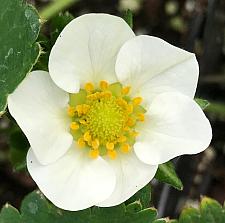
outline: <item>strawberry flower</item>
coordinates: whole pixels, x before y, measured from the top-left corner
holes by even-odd
[[[29,140],[31,147],[27,156],[27,165],[29,173],[47,198],[60,208],[73,211],[84,209],[96,205],[102,207],[107,207],[117,205],[125,201],[147,184],[155,175],[158,165],[182,154],[193,154],[201,152],[208,147],[212,136],[210,124],[201,109],[193,99],[196,89],[199,70],[195,55],[173,46],[159,38],[144,35],[136,36],[130,28],[120,17],[104,14],[88,14],[79,17],[70,22],[61,33],[51,51],[49,61],[49,72],[41,71],[34,71],[29,74],[13,93],[9,95],[8,102],[9,110]]]

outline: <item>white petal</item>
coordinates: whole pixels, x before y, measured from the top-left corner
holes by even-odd
[[[141,94],[146,102],[149,102],[158,94],[171,91],[178,91],[193,98],[196,90],[199,70],[197,61],[194,54],[188,52],[169,44],[161,39],[156,37],[141,35],[143,36],[138,36],[126,42],[119,52],[116,63],[116,72],[118,79],[122,82],[131,86],[133,90],[134,94]]]
[[[48,73],[44,71],[34,71],[29,74],[17,88],[8,98],[8,107],[11,114],[14,118],[27,137],[39,161],[44,164],[54,161],[63,155],[69,148],[72,143],[73,138],[69,132],[69,120],[66,113],[66,107],[68,103],[68,94],[57,87],[51,79]]]
[[[134,153],[135,152],[131,152],[128,154],[119,154],[119,156],[114,160],[106,160],[110,163],[116,174],[116,184],[115,189],[111,196],[107,199],[101,203],[97,204],[97,206],[104,207],[114,206],[120,204],[128,199],[138,191],[150,182],[150,181],[154,176],[157,170],[158,165],[149,165],[145,164],[138,159]]]
[[[87,82],[92,81],[96,83],[100,80],[106,80],[110,82],[116,82],[115,67],[115,63],[117,54],[122,45],[129,39],[134,37],[134,33],[124,20],[115,16],[104,14],[86,14],[75,19],[66,26],[60,35],[51,51],[49,61],[49,69],[51,77],[58,86],[71,93],[77,92],[80,86]]]
[[[69,151],[62,157],[54,163],[47,165],[41,165],[37,160],[31,149],[29,151],[27,157],[27,164],[28,170],[34,180],[40,189],[51,202],[58,207],[66,210],[75,211],[81,210],[92,206],[104,200],[110,196],[115,186],[116,181],[114,172],[110,166],[100,157],[96,159],[90,159],[87,153],[80,149],[75,148],[74,144]]]
[[[144,124],[139,126],[138,130],[140,133],[134,146],[137,155],[143,162],[154,165],[163,163],[177,156],[184,154],[196,154],[206,149],[211,141],[212,133],[210,123],[201,109],[192,99],[179,93],[163,93],[156,97],[155,98],[150,106],[146,115],[146,120]]]

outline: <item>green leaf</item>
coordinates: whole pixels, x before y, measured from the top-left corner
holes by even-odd
[[[80,211],[72,212],[62,210],[54,206],[46,200],[46,198],[38,191],[36,191],[26,196],[22,203],[21,210],[21,215],[15,208],[11,207],[10,211],[6,216],[5,212],[5,208],[2,209],[0,216],[0,223],[64,223],[126,223],[151,223],[155,220],[157,213],[155,209],[153,208],[142,209],[142,205],[137,202],[127,205],[123,204],[113,207],[107,208],[103,208],[95,207]]]
[[[201,217],[199,211],[193,208],[187,208],[183,210],[179,218],[179,223],[202,223],[201,221]]]
[[[18,170],[23,170],[26,166],[26,155],[28,150],[30,146],[28,141],[26,137],[20,129],[16,129],[18,130],[14,130],[10,135],[9,143],[10,149],[10,159],[13,166],[15,170],[20,171]]]
[[[216,201],[212,199],[207,197],[203,197],[202,202],[201,200],[200,211],[202,217],[202,221],[200,222],[209,223],[224,223],[225,221],[225,211],[220,204]]]
[[[200,205],[200,210],[190,207],[183,210],[179,218],[179,223],[224,223],[225,221],[225,209],[216,201],[212,199],[207,197],[203,197],[203,198]]]
[[[129,9],[124,13],[123,18],[131,28],[132,30],[133,28],[133,14],[131,10]]]
[[[210,105],[209,101],[205,100],[206,99],[195,98],[195,100],[197,103],[202,109],[203,110],[204,110]]]
[[[177,175],[175,171],[175,169],[173,163],[169,161],[169,162],[159,165],[157,172],[155,176],[156,179],[160,181],[168,184],[179,190],[183,190],[183,185],[181,181]]]
[[[6,204],[2,209],[0,213],[0,223],[22,223],[20,214],[17,209],[16,209],[10,205],[8,204]]]
[[[143,209],[144,208],[148,208],[151,200],[151,187],[150,185],[146,185],[145,187],[140,190],[135,194],[128,200],[127,199],[126,204],[133,203],[131,202],[139,201],[141,204]]]
[[[38,58],[40,53],[40,49],[39,45],[35,42],[39,33],[40,29],[40,24],[39,17],[37,12],[32,6],[25,4],[23,0],[0,0],[0,44],[1,48],[0,55],[0,113],[3,114],[7,104],[7,98],[8,94],[12,93],[14,90],[32,68],[36,62]]]

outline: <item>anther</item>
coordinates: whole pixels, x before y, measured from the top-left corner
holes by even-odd
[[[137,115],[138,120],[143,122],[145,119],[145,118],[144,114],[141,113]]]
[[[108,87],[108,82],[103,80],[102,81],[101,80],[99,84],[101,89],[102,90],[106,90]]]
[[[67,110],[67,114],[71,117],[73,117],[75,114],[76,109],[74,107],[70,106],[69,106]]]
[[[72,130],[76,130],[79,129],[79,125],[75,122],[71,122],[70,127]]]
[[[143,100],[141,97],[137,97],[133,99],[133,105],[135,106],[140,105]]]
[[[108,150],[107,155],[108,155],[110,159],[114,160],[117,156],[117,152],[114,150]]]
[[[127,144],[123,144],[121,147],[121,151],[124,153],[128,153],[130,150],[130,145],[126,143]]]
[[[113,150],[114,148],[114,143],[110,142],[107,142],[106,144],[106,148],[109,150]]]
[[[89,154],[90,158],[94,159],[98,158],[99,154],[99,150],[95,149],[91,149],[89,152]]]
[[[119,137],[117,141],[120,143],[122,143],[126,141],[127,139],[127,137],[122,135],[122,136]]]
[[[85,87],[84,87],[87,92],[90,93],[94,90],[94,85],[90,82],[89,82],[85,84]]]
[[[92,142],[92,145],[93,149],[98,149],[98,148],[100,144],[98,139],[94,139]]]
[[[129,86],[127,86],[123,88],[122,89],[121,93],[124,95],[129,94],[131,87]]]
[[[77,142],[79,147],[82,148],[85,146],[85,142],[83,138],[79,138]]]
[[[89,132],[87,132],[89,131],[85,132],[83,136],[84,140],[88,142],[89,141],[91,140],[91,136]]]

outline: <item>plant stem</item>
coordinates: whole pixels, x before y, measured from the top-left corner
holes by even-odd
[[[54,16],[54,15],[68,7],[74,3],[80,1],[78,0],[56,0],[54,1],[44,8],[40,11],[40,14],[39,12],[41,18],[45,20],[48,20]]]

